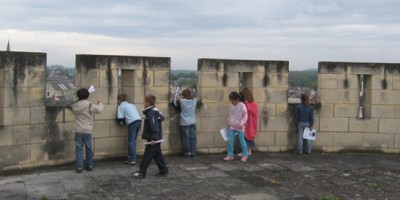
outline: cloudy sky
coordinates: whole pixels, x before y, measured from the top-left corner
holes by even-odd
[[[290,70],[298,70],[316,68],[319,61],[400,62],[400,0],[224,0],[128,0],[124,1],[98,0],[17,0],[0,0],[0,46],[0,50],[5,50],[9,37],[12,51],[47,52],[48,64],[60,64],[70,67],[74,66],[76,54],[100,54],[172,57],[172,69],[197,69],[197,58],[259,59],[264,60],[290,60]]]

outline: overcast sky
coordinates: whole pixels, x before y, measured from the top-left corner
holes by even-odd
[[[400,63],[400,0],[224,0],[130,0],[122,1],[100,0],[0,0],[0,7],[0,45],[0,50],[5,50],[9,37],[12,51],[47,52],[48,65],[57,64],[74,67],[76,54],[99,54],[172,57],[172,69],[197,69],[197,58],[253,59],[266,60],[289,60],[291,70],[317,68],[318,61],[392,62]]]

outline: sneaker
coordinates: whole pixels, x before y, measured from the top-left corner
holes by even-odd
[[[88,171],[92,171],[93,170],[93,166],[85,166],[84,169]]]
[[[155,175],[157,176],[164,176],[168,174],[170,172],[167,170],[165,171],[160,171],[160,172]]]
[[[145,177],[145,175],[141,174],[143,173],[137,172],[133,174],[133,177],[136,179],[144,179]]]
[[[135,161],[127,160],[123,162],[125,163],[123,164],[134,165],[137,163]]]
[[[247,162],[247,157],[242,157],[241,160],[243,162]]]
[[[191,155],[190,159],[191,157],[192,159],[197,157],[195,156],[197,155]]]
[[[189,154],[184,154],[184,156],[182,157],[186,158],[190,158],[192,156]]]
[[[225,156],[227,157],[223,158],[223,160],[228,161],[234,160],[234,158],[230,156]]]
[[[242,153],[238,153],[237,156],[242,157]]]
[[[78,173],[82,173],[82,168],[80,167],[78,168],[76,168],[76,172]]]

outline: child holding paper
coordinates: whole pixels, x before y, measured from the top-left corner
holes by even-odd
[[[146,140],[150,144],[146,144],[144,155],[139,167],[139,171],[133,174],[134,178],[143,179],[145,178],[147,170],[152,160],[154,159],[158,167],[159,171],[157,175],[162,176],[168,174],[168,169],[165,162],[161,149],[161,142],[159,142],[162,138],[162,127],[161,123],[164,119],[164,117],[160,111],[156,107],[155,109],[156,97],[153,95],[147,95],[144,99],[144,108],[143,113],[145,116],[145,118],[142,139]]]
[[[247,115],[247,110],[245,104],[240,101],[240,94],[237,92],[232,92],[229,96],[229,100],[231,101],[230,108],[230,112],[228,120],[228,123],[230,127],[230,130],[228,144],[228,151],[227,156],[223,159],[226,161],[232,160],[234,159],[233,154],[233,145],[235,134],[237,133],[242,150],[242,156],[241,161],[246,163],[248,155],[247,146],[244,137],[244,131],[248,116]]]
[[[295,111],[295,127],[297,128],[298,134],[296,152],[296,154],[301,155],[303,152],[303,142],[305,142],[305,148],[304,152],[307,154],[311,154],[311,140],[303,139],[303,135],[304,129],[308,128],[311,130],[313,126],[314,120],[314,113],[313,115],[314,110],[312,106],[309,105],[309,99],[308,95],[302,93],[301,98],[301,104],[297,105]]]

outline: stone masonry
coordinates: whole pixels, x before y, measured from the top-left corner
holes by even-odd
[[[318,131],[317,139],[313,144],[315,150],[330,152],[354,150],[400,153],[400,105],[398,101],[400,97],[400,64],[320,62],[318,79],[320,103],[316,106],[315,127]],[[75,146],[73,130],[74,117],[68,106],[63,107],[45,106],[46,53],[10,52],[0,51],[0,171],[12,169],[25,168],[74,162],[75,156]],[[197,145],[199,153],[220,153],[226,151],[227,146],[218,131],[226,125],[229,109],[228,94],[233,91],[238,91],[242,87],[249,87],[253,92],[259,107],[259,125],[256,140],[256,150],[266,152],[280,152],[293,150],[296,140],[296,134],[293,130],[293,105],[289,105],[287,96],[288,86],[289,61],[230,60],[225,59],[198,59],[198,97],[201,105],[197,112]],[[127,94],[130,102],[136,103],[139,113],[143,108],[143,97],[148,94],[154,94],[157,98],[157,107],[167,116],[163,126],[164,141],[162,150],[167,154],[181,153],[181,141],[179,129],[179,114],[170,105],[170,97],[169,78],[172,59],[165,57],[148,57],[101,55],[86,55],[76,55],[76,75],[75,84],[77,88],[94,86],[96,90],[88,99],[93,102],[100,100],[105,106],[104,112],[95,116],[93,135],[95,159],[126,156],[127,147],[127,126],[116,123],[117,93],[122,92]],[[142,154],[144,149],[139,134],[137,144],[138,154]],[[358,115],[362,106],[362,118]]]

